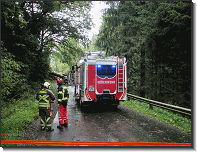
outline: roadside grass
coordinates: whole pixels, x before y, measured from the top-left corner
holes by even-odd
[[[154,106],[153,107],[152,111],[150,108],[149,110],[149,104],[142,102],[140,102],[135,100],[131,100],[129,101],[125,101],[120,103],[122,104],[138,111],[145,114],[150,116],[158,120],[169,124],[176,127],[181,130],[189,134],[191,134],[191,120],[190,118],[186,116],[182,116],[181,114],[175,113],[171,111]]]
[[[57,89],[53,83],[52,84],[50,80],[46,81],[49,82],[51,86],[50,90],[56,95],[57,95],[58,91],[57,93]]]
[[[24,137],[19,135],[25,134],[25,129],[27,129],[30,124],[34,121],[39,118],[39,112],[38,107],[39,105],[37,100],[36,99],[36,95],[37,91],[41,88],[38,88],[38,90],[32,90],[34,91],[24,93],[23,98],[22,98],[18,100],[14,100],[8,103],[2,102],[1,103],[1,133],[6,133],[11,135],[13,134],[14,135],[15,134],[17,136],[1,136],[1,140],[22,140],[23,138]],[[55,95],[57,94],[57,90],[53,84],[51,82],[51,89]],[[17,145],[11,144],[2,144],[2,146],[15,146]]]
[[[38,109],[38,102],[35,102],[35,95],[31,95],[27,93],[24,96],[28,97],[26,99],[16,100],[12,101],[12,103],[2,105],[1,108],[1,133],[14,134],[20,134],[24,133],[24,129],[26,129],[36,118],[37,120],[39,116]],[[14,140],[23,139],[23,137],[17,136],[4,136],[0,138],[2,139],[0,140]],[[14,145],[6,144],[2,146],[16,146]]]

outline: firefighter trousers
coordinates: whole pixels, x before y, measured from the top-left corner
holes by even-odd
[[[58,116],[59,114],[59,123],[60,125],[64,124],[68,124],[67,110],[67,105],[65,109],[62,104],[60,104],[59,109]]]
[[[50,109],[39,109],[39,113],[41,126],[41,129],[45,129],[46,126],[46,129],[51,129],[51,118],[50,120],[51,116],[50,117],[51,113],[50,115]]]

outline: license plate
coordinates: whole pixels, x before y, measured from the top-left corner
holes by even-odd
[[[89,91],[92,92],[94,92],[94,87],[89,87]]]

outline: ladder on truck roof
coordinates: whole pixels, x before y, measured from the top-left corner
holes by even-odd
[[[124,70],[123,61],[122,60],[118,62],[118,92],[123,92],[124,88]]]

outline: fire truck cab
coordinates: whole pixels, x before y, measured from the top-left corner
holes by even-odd
[[[85,56],[81,60],[77,61],[77,67],[75,73],[75,96],[74,96],[76,100],[80,106],[86,106],[97,103],[98,104],[106,104],[114,106],[118,106],[120,101],[125,101],[127,97],[127,72],[126,65],[127,65],[125,57],[120,58],[117,56],[113,56],[105,58],[99,58],[104,55],[105,55],[105,52],[99,51],[97,52],[87,52]]]

